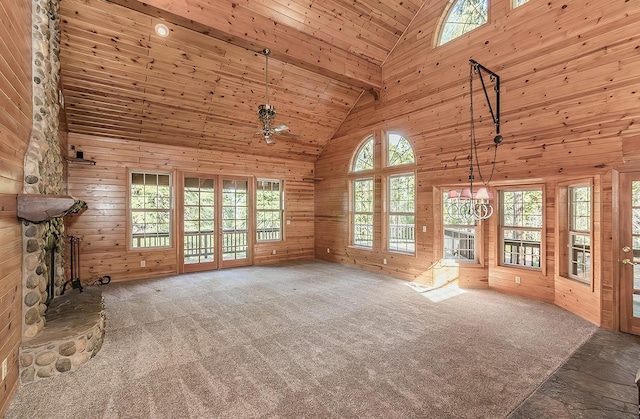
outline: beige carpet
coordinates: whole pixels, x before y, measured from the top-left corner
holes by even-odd
[[[596,329],[593,325],[552,305],[490,291],[424,290],[392,278],[317,260],[266,267],[241,268],[103,286],[108,319],[104,346],[95,358],[75,372],[21,387],[7,412],[6,418],[299,418],[303,417],[458,418],[498,418],[507,416],[546,379]]]

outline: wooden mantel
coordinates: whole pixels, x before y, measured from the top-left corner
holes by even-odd
[[[31,194],[21,194],[17,196],[17,217],[32,222],[37,223],[45,221],[49,219],[62,216],[76,204],[77,200],[71,196],[65,195],[53,195]]]

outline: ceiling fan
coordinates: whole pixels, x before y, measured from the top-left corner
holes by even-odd
[[[259,119],[262,124],[262,130],[256,133],[263,135],[267,144],[273,144],[274,142],[273,135],[281,135],[295,138],[299,138],[299,136],[292,134],[288,132],[289,128],[287,125],[281,124],[276,126],[272,126],[275,120],[276,110],[274,106],[270,105],[268,93],[268,60],[271,52],[267,47],[261,52],[266,56],[265,75],[265,103],[258,106],[258,113]]]

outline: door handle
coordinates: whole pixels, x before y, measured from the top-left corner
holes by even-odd
[[[626,253],[629,253],[631,250],[632,249],[628,246],[624,246],[621,250]]]
[[[622,259],[622,261],[620,261],[624,264],[631,265],[640,265],[640,263],[633,262],[633,261],[627,258],[626,259]]]

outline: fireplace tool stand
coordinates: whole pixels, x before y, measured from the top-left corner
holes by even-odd
[[[72,289],[79,289],[80,292],[83,292],[83,288],[79,277],[80,273],[80,242],[82,238],[77,236],[69,236],[70,246],[70,279],[64,283],[61,291],[61,295],[63,295],[67,286],[71,285]]]

